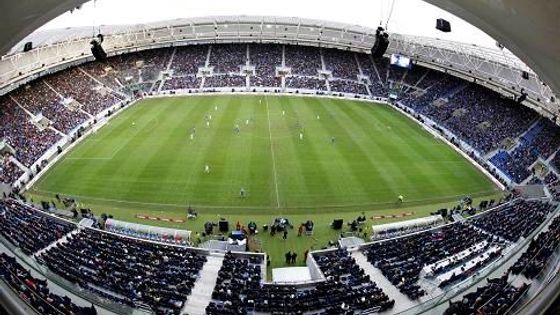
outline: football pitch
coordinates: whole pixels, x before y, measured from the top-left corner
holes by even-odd
[[[497,192],[492,182],[448,146],[425,131],[414,122],[387,106],[373,103],[338,99],[276,96],[239,96],[213,95],[146,99],[126,110],[100,130],[85,139],[44,175],[32,189],[34,193],[49,195],[57,193],[76,197],[80,201],[119,207],[163,208],[167,207],[184,208],[189,205],[219,213],[321,213],[325,211],[356,211],[391,208],[399,195],[404,196],[405,205],[431,204],[455,200],[465,195],[483,196]],[[245,190],[245,198],[239,195]]]

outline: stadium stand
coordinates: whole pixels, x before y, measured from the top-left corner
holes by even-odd
[[[438,71],[432,70],[428,70],[426,74],[422,79],[417,82],[416,87],[423,90],[427,90],[431,88],[433,86],[439,83],[442,76]]]
[[[213,45],[210,56],[210,61],[209,66],[214,68],[214,73],[223,74],[239,74],[241,69],[240,67],[246,64],[247,58],[247,46],[238,44],[221,44],[219,45]]]
[[[82,109],[92,115],[94,115],[115,104],[120,100],[114,93],[105,86],[96,81],[75,67],[62,72],[58,73],[46,78],[46,82],[55,88],[55,90],[67,98],[71,98],[79,103],[83,106]]]
[[[519,274],[523,274],[526,278],[531,279],[535,278],[543,269],[548,259],[554,252],[560,243],[560,217],[556,217],[545,232],[542,232],[532,240],[528,248],[510,269],[511,273],[515,275]]]
[[[12,183],[20,177],[24,173],[22,169],[21,169],[10,160],[8,156],[4,156],[6,157],[1,158],[0,167],[0,182],[10,184]]]
[[[332,71],[333,77],[348,80],[356,80],[359,73],[358,65],[353,53],[335,49],[324,49],[322,50],[325,62],[326,69]]]
[[[438,106],[433,105],[425,107],[422,113],[426,115],[450,130],[456,135],[476,149],[485,154],[496,148],[507,138],[515,138],[525,131],[536,118],[535,114],[525,107],[516,104],[511,100],[502,99],[498,94],[476,85],[470,85],[449,98],[448,102]]]
[[[286,78],[286,87],[288,88],[308,90],[319,91],[326,91],[327,89],[326,84],[324,79],[320,79],[312,77],[297,77],[294,76]]]
[[[105,85],[115,91],[132,95],[133,91],[140,90],[147,92],[151,90],[154,81],[158,80],[161,71],[165,70],[173,51],[173,48],[164,48],[160,49],[156,49],[119,55],[108,58],[106,62],[93,62],[80,66],[84,71],[97,79]]]
[[[315,260],[328,281],[334,281],[342,287],[340,290],[346,300],[339,304],[342,311],[346,311],[346,308],[351,311],[359,310],[364,311],[373,309],[378,312],[382,312],[394,305],[395,301],[390,299],[370,278],[356,263],[354,258],[350,256],[347,250],[339,248],[335,251],[331,251],[323,254],[314,255]]]
[[[479,288],[474,292],[466,294],[461,301],[451,303],[449,307],[444,313],[444,315],[475,314],[506,314],[506,312],[524,293],[528,289],[528,285],[524,284],[518,287],[516,287],[508,283],[508,275],[506,274],[500,278],[488,279],[486,285]]]
[[[40,130],[30,122],[31,117],[29,116],[10,99],[3,96],[0,100],[0,136],[16,150],[15,155],[17,159],[28,167],[30,166],[42,156],[46,150],[55,144],[61,137],[53,131],[49,129]]]
[[[198,73],[199,67],[203,67],[205,65],[209,46],[203,45],[193,46],[177,47],[174,55],[172,60],[171,69],[173,69],[175,76],[194,75]]]
[[[282,46],[278,45],[269,45],[263,44],[261,45],[250,45],[250,64],[255,65],[255,76],[251,76],[251,86],[256,87],[281,87],[281,78],[276,76],[276,67],[281,66],[282,62]]]
[[[76,314],[77,315],[96,315],[97,311],[93,305],[90,307],[81,307],[74,304],[71,299],[65,296],[59,296],[49,291],[47,280],[33,277],[28,270],[24,269],[15,259],[2,252],[0,255],[0,275],[5,282],[25,301],[36,310],[39,314],[46,315]]]
[[[286,66],[291,68],[292,74],[304,76],[318,76],[318,70],[322,70],[322,65],[320,55],[320,50],[316,48],[300,46],[285,46]]]
[[[386,96],[386,90],[384,86],[381,82],[378,75],[374,65],[369,55],[363,54],[357,54],[357,58],[363,75],[367,77],[369,81],[368,85],[371,93],[374,96]]]
[[[376,312],[382,312],[393,307],[395,301],[389,299],[387,295],[374,283],[369,278],[344,248],[324,253],[316,257],[318,265],[326,277],[326,281],[320,281],[316,283],[298,287],[289,285],[264,284],[255,300],[255,308],[257,312],[265,312],[291,314],[298,314],[310,312],[317,314],[353,314],[357,312],[367,313]]]
[[[229,252],[225,254],[222,266],[218,274],[218,278],[212,294],[212,300],[206,309],[207,315],[247,314],[249,309],[253,306],[254,302],[253,298],[258,295],[261,285],[261,274],[262,257],[254,256],[245,257],[233,254]]]
[[[427,69],[422,67],[412,67],[412,68],[408,70],[405,77],[404,78],[403,83],[409,86],[414,87],[420,82],[420,80],[427,76],[430,71],[430,70]]]
[[[380,78],[381,82],[384,86],[388,86],[388,77],[390,64],[390,60],[387,58],[383,58],[381,59],[375,60],[374,65],[376,68]]]
[[[18,202],[8,199],[0,200],[0,234],[15,246],[19,247],[25,255],[30,255],[42,249],[68,233],[74,229],[73,225],[51,217],[44,214]]]
[[[162,90],[167,91],[173,90],[194,89],[198,89],[201,83],[200,79],[194,76],[184,76],[182,77],[174,77],[165,81]]]
[[[504,172],[517,183],[521,183],[531,175],[531,167],[539,158],[546,160],[556,152],[560,145],[560,128],[547,119],[542,119],[521,137],[519,145],[510,153],[506,151],[499,151],[496,155],[492,157],[490,161]]]
[[[517,303],[529,288],[531,284],[528,280],[533,279],[543,270],[549,258],[557,248],[560,243],[560,217],[556,217],[551,223],[546,230],[533,239],[526,250],[501,278],[486,279],[486,283],[483,287],[478,287],[476,291],[465,294],[460,301],[450,302],[449,308],[443,313],[447,315],[472,314],[508,314],[515,303]],[[526,277],[520,281],[514,277],[521,274]]]
[[[229,75],[215,75],[210,77],[206,77],[204,87],[246,87],[246,76],[227,74]]]
[[[339,80],[332,80],[329,82],[331,91],[335,92],[339,92],[355,94],[368,95],[368,93],[365,85],[355,82],[357,81]]]
[[[71,110],[65,107],[62,103],[62,99],[50,88],[41,80],[37,80],[22,88],[15,91],[13,96],[21,105],[35,115],[41,113],[52,122],[53,127],[62,132],[67,133],[83,123],[88,117],[83,113],[76,110]]]
[[[546,218],[554,206],[548,203],[537,201],[531,201],[519,200],[498,209],[492,210],[477,217],[470,221],[474,226],[491,233],[511,242],[515,242],[521,237],[526,237],[540,225]]]
[[[56,273],[70,281],[90,290],[113,301],[132,306],[145,306],[150,308],[158,314],[178,314],[191,290],[206,259],[205,255],[200,254],[190,249],[182,247],[177,247],[123,237],[90,229],[86,229],[73,236],[69,236],[66,242],[57,244],[40,255],[38,261],[43,263]]]
[[[456,223],[436,229],[399,238],[377,242],[362,248],[364,254],[373,266],[380,269],[385,277],[403,293],[413,300],[422,296],[426,293],[417,283],[421,271],[425,266],[433,264],[455,254],[465,250],[484,241],[490,242],[494,241],[492,236],[481,232],[466,224]],[[465,240],[457,243],[458,239]]]
[[[548,172],[548,173],[544,178],[544,183],[548,185],[551,184],[557,183],[559,179],[557,175],[554,172],[550,171],[552,172]]]
[[[402,83],[402,82],[404,78],[407,73],[407,69],[402,68],[397,66],[390,66],[389,68],[389,72],[388,81],[395,83]]]

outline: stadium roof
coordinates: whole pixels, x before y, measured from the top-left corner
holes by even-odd
[[[515,54],[537,73],[541,79],[552,87],[556,95],[560,95],[560,33],[560,1],[554,0],[513,0],[491,1],[456,0],[424,0],[433,4],[462,18],[487,33]]]
[[[549,83],[558,96],[560,89],[560,42],[556,39],[560,38],[560,19],[556,18],[560,15],[560,2],[549,0],[535,0],[531,1],[521,0],[486,1],[458,0],[425,0],[464,19],[489,34],[510,50],[534,70],[543,80]],[[43,24],[61,14],[88,1],[86,0],[29,0],[25,1],[5,0],[0,3],[0,15],[3,21],[3,26],[0,30],[0,54],[5,54],[17,43]]]

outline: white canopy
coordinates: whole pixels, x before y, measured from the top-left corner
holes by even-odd
[[[121,234],[147,239],[162,241],[166,241],[172,243],[178,243],[189,242],[190,240],[191,231],[169,228],[133,223],[111,219],[107,219],[105,226],[107,230]]]
[[[375,238],[377,234],[388,233],[393,233],[399,231],[413,230],[429,226],[433,226],[443,222],[443,218],[439,215],[432,216],[424,217],[404,221],[389,223],[378,225],[372,225],[373,236],[371,237]]]
[[[284,268],[276,268],[272,270],[273,282],[277,284],[280,283],[284,284],[295,283],[299,283],[313,280],[308,267],[286,267]]]

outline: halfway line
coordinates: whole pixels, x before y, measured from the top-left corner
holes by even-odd
[[[265,94],[265,100],[267,112],[268,124],[269,133],[270,145],[271,154],[272,158],[273,172],[275,188],[277,204],[277,208],[280,208],[279,189],[278,191],[277,175],[275,159],[275,154],[274,154],[272,138],[271,131],[271,126],[269,110],[269,104],[267,98]]]

